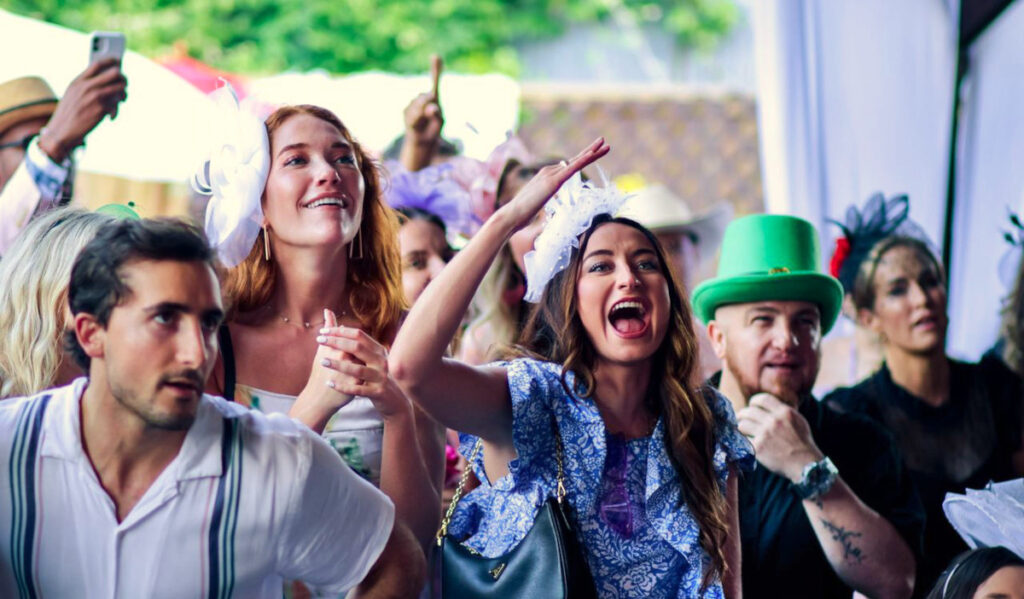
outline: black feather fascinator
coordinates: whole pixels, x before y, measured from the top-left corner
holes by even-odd
[[[844,222],[828,220],[841,228],[843,236],[836,240],[836,244],[830,263],[830,273],[841,282],[845,293],[851,293],[857,273],[861,264],[878,241],[893,235],[906,235],[928,243],[927,236],[919,226],[909,219],[909,197],[904,194],[894,196],[888,199],[880,192],[876,192],[869,199],[862,210],[852,205],[847,210]]]

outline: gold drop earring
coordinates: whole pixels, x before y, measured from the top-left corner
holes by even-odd
[[[265,224],[263,228],[264,257],[267,262],[270,262],[271,258],[269,238],[268,231]]]

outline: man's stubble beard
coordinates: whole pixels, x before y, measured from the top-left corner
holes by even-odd
[[[148,428],[166,431],[179,431],[188,430],[195,421],[195,414],[176,416],[162,416],[151,412],[147,407],[156,405],[155,398],[151,397],[148,404],[139,400],[129,391],[117,384],[113,380],[108,378],[111,382],[110,387],[111,393],[119,404],[139,418]]]
[[[726,351],[723,361],[723,370],[729,371],[743,395],[744,402],[748,402],[751,397],[758,393],[769,393],[773,395],[778,395],[773,391],[760,388],[760,380],[758,380],[758,387],[753,387],[746,384],[743,378],[736,374],[742,371],[733,367],[734,357],[730,352]],[[807,381],[795,392],[798,398],[811,394],[820,366],[820,354],[819,357],[819,363],[809,381]],[[760,379],[760,371],[757,378]]]

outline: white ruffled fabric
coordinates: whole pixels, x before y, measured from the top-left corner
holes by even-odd
[[[206,210],[205,229],[207,237],[225,266],[232,267],[242,262],[252,249],[262,224],[261,198],[266,182],[270,163],[269,142],[265,126],[256,116],[240,108],[238,99],[232,87],[225,82],[225,86],[210,94],[217,108],[217,118],[211,125],[216,143],[192,180],[192,187],[199,193],[211,196]]]
[[[1004,546],[1024,558],[1024,478],[998,483],[990,483],[984,490],[967,489],[964,495],[948,493],[943,503],[943,508],[947,518],[954,528],[971,548],[999,546]]]
[[[608,181],[598,166],[602,187],[596,187],[590,182],[583,182],[581,175],[577,172],[544,207],[547,218],[543,231],[534,242],[534,250],[524,255],[526,271],[527,289],[524,300],[534,303],[539,301],[548,282],[559,272],[569,265],[573,248],[578,248],[580,235],[590,227],[595,217],[601,214],[615,215],[628,197]]]

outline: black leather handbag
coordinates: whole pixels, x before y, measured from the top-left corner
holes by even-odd
[[[563,476],[561,441],[556,432],[558,473],[557,482],[557,497],[549,497],[540,507],[532,527],[522,541],[507,553],[495,558],[487,558],[447,536],[447,527],[463,490],[469,468],[464,471],[437,535],[441,565],[441,599],[468,599],[483,598],[506,599],[588,599],[596,597],[594,582],[569,515]],[[481,448],[481,443],[478,439],[470,460],[472,464]]]

